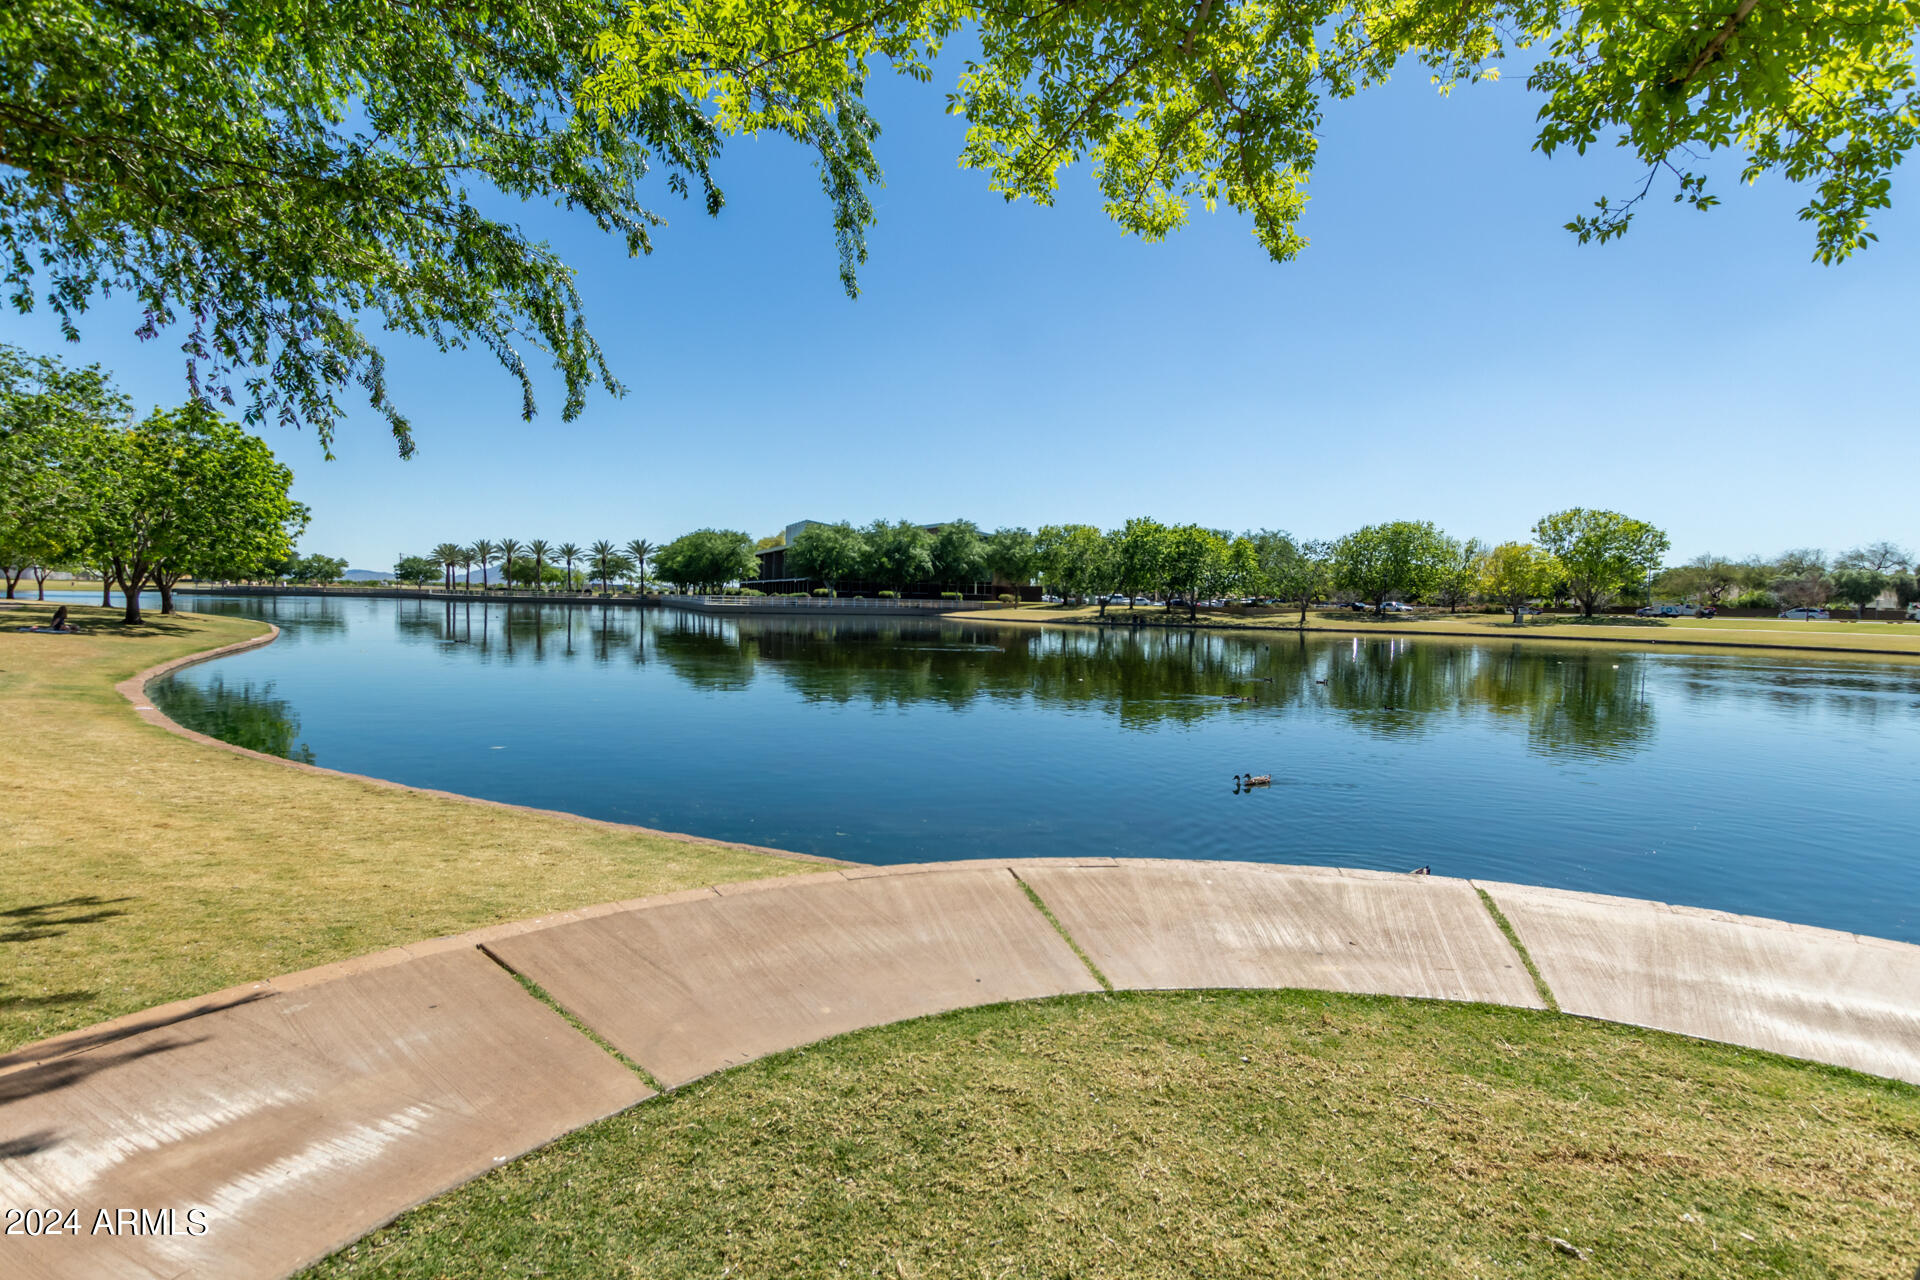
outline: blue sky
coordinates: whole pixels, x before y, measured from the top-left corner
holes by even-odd
[[[1639,175],[1613,153],[1545,159],[1529,150],[1537,101],[1514,76],[1439,100],[1417,74],[1331,111],[1304,227],[1314,242],[1295,264],[1270,264],[1235,214],[1206,214],[1159,246],[1125,238],[1105,219],[1084,166],[1068,174],[1054,209],[1006,204],[955,163],[961,124],[939,114],[944,87],[888,81],[877,95],[887,180],[857,303],[839,292],[828,210],[805,154],[778,140],[735,142],[720,165],[730,204],[717,220],[657,194],[671,220],[650,259],[632,260],[584,221],[530,208],[527,221],[578,266],[592,324],[631,395],[596,395],[582,419],[562,424],[551,381],[535,424],[519,420],[517,387],[481,352],[449,355],[390,337],[393,394],[415,421],[420,456],[401,463],[377,417],[357,413],[326,463],[310,434],[264,429],[315,515],[304,545],[373,569],[449,538],[666,539],[703,524],[770,534],[793,519],[972,518],[984,526],[1082,521],[1111,526],[1132,515],[1329,537],[1377,519],[1417,518],[1496,541],[1523,536],[1538,516],[1570,505],[1614,506],[1669,529],[1675,557],[1845,546],[1880,537],[1920,545],[1920,517],[1908,494],[1920,452],[1920,362],[1914,355],[1913,299],[1920,296],[1920,222],[1911,175],[1899,177],[1878,245],[1839,268],[1811,263],[1812,233],[1794,217],[1804,194],[1780,182],[1721,187],[1727,203],[1707,215],[1652,200],[1624,242],[1581,247],[1561,227],[1600,194],[1629,191]],[[104,363],[143,405],[184,398],[178,340],[137,343],[129,310],[109,303],[89,313],[79,349],[64,346],[48,314],[0,317],[0,340]]]

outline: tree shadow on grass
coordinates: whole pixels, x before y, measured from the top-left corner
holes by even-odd
[[[94,990],[75,990],[34,996],[0,994],[0,1014],[12,1012],[55,1007],[83,1003],[96,997],[99,993]]]
[[[131,626],[124,623],[122,609],[115,607],[83,606],[65,602],[69,610],[68,622],[75,627],[75,637],[108,636],[147,638],[190,634],[199,628],[174,618],[154,613],[144,613],[142,622]],[[62,602],[14,601],[15,607],[0,613],[6,630],[46,625]]]
[[[36,1097],[78,1084],[102,1072],[150,1057],[205,1042],[210,1036],[162,1039],[114,1053],[80,1053],[31,1066],[0,1076],[0,1105]]]
[[[0,926],[9,930],[0,934],[0,943],[24,943],[62,936],[68,926],[96,923],[124,915],[126,911],[110,909],[121,903],[135,901],[133,897],[103,898],[96,895],[87,895],[55,902],[32,904],[0,911]]]

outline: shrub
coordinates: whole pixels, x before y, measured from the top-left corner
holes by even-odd
[[[945,591],[940,594],[940,598],[944,600],[960,600],[964,598],[961,592],[953,591]]]
[[[1013,594],[1003,593],[997,597],[999,602],[1009,604],[1017,603],[1017,599]]]
[[[898,592],[890,590],[882,590],[877,593],[877,597],[883,599],[899,599]]]
[[[1758,590],[1745,592],[1726,601],[1725,608],[1745,608],[1768,609],[1778,607],[1779,600],[1771,591]]]
[[[816,597],[827,597],[831,594],[828,588],[813,588],[812,595]]]

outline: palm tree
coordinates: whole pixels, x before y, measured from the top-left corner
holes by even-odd
[[[645,591],[647,561],[656,549],[653,544],[643,539],[635,539],[625,544],[624,551],[634,564],[639,591],[644,595]]]
[[[587,552],[589,559],[588,564],[590,575],[600,580],[603,592],[609,589],[610,580],[614,573],[614,565],[620,554],[617,548],[608,540],[602,539],[592,543]]]
[[[544,591],[544,568],[551,554],[550,545],[543,539],[534,539],[529,542],[527,548],[528,553],[535,561],[534,587],[536,591]]]
[[[464,549],[457,544],[444,542],[433,548],[432,556],[443,565],[443,580],[447,591],[451,592],[453,569],[464,553]]]
[[[511,589],[512,581],[512,566],[514,558],[523,550],[522,545],[517,540],[510,538],[502,538],[499,543],[499,550],[502,558],[503,572],[503,578]]]
[[[465,587],[470,590],[470,579],[471,569],[475,559],[474,548],[462,546],[459,550],[459,558],[458,562],[461,568]]]
[[[488,567],[497,561],[500,549],[490,540],[482,539],[476,541],[471,548],[474,561],[481,566],[483,574],[483,592],[489,587]]]
[[[573,564],[582,554],[581,548],[570,542],[563,542],[554,549],[554,555],[558,558],[564,560],[566,568],[566,589],[569,593],[573,590],[572,581]]]

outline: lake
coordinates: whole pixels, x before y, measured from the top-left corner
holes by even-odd
[[[154,702],[183,724],[258,750],[429,788],[875,864],[995,856],[1117,855],[1328,864],[1510,880],[1720,908],[1920,942],[1913,779],[1920,762],[1920,666],[1852,659],[1648,651],[1628,646],[1012,627],[912,619],[729,618],[674,610],[308,598],[184,597],[182,607],[272,620],[284,635],[268,647],[185,670],[153,687]],[[1235,774],[1272,774],[1272,786],[1236,793]]]

